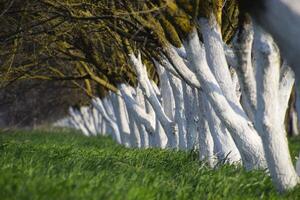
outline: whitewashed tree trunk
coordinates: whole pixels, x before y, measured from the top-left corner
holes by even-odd
[[[96,135],[101,134],[102,134],[101,131],[101,116],[95,107],[91,105],[91,112],[93,116],[94,122],[93,121],[96,131]]]
[[[252,106],[252,110],[256,117],[256,126],[262,137],[268,163],[268,166],[274,181],[278,189],[282,191],[294,186],[296,177],[290,159],[287,143],[285,136],[284,120],[294,82],[294,77],[293,73],[288,66],[284,62],[279,74],[280,57],[277,49],[272,39],[260,30],[256,30],[257,39],[256,40],[253,51],[255,55],[254,57],[255,67],[251,66],[251,55],[249,52],[252,46],[253,36],[252,24],[248,22],[244,26],[243,32],[240,35],[240,48],[238,54],[239,62],[240,66],[248,66],[254,69],[258,68],[256,79],[257,80],[249,79],[249,76],[253,77],[253,70],[247,71],[247,67],[242,68],[240,75],[241,82],[244,86],[249,87],[249,85],[257,85],[257,95],[249,89],[246,92],[245,96],[251,94],[256,95],[259,102],[257,110],[255,110],[255,106]],[[284,168],[283,163],[287,164],[286,171],[279,168]],[[285,159],[278,162],[279,157],[285,157]],[[249,98],[251,103],[256,101]],[[278,155],[277,151],[281,151],[281,155]],[[289,172],[287,176],[285,174],[287,169]],[[288,181],[285,179],[291,179]]]
[[[176,135],[178,142],[178,148],[181,149],[187,149],[187,132],[186,119],[185,112],[184,101],[182,81],[171,74],[168,74],[170,82],[171,88],[172,88],[175,102],[175,114],[174,119],[178,126],[178,134]]]
[[[117,140],[119,143],[124,145],[124,144],[121,137],[121,132],[120,128],[122,128],[118,126],[117,121],[114,110],[110,96],[107,97],[103,98],[102,100],[102,104],[107,114],[111,120],[110,120],[112,125],[113,123],[115,125],[118,130],[118,131],[113,133],[117,139]],[[116,129],[112,127],[114,126],[110,126],[114,129],[114,130]]]
[[[174,120],[174,115],[175,105],[173,93],[169,80],[168,72],[156,61],[154,61],[158,74],[159,74],[160,84],[161,101],[165,113],[168,117],[169,119]],[[164,130],[161,124],[157,118],[156,121],[156,132],[159,136],[161,141],[160,142],[160,147],[162,148],[166,148],[168,144],[168,139]]]
[[[80,129],[80,128],[79,124],[75,118],[75,117],[71,115],[74,115],[74,108],[70,107],[69,108],[69,113],[72,125],[76,128],[75,129],[81,130]],[[87,135],[85,133],[82,134]]]
[[[217,162],[216,158],[214,154],[214,143],[213,138],[210,131],[207,115],[209,114],[206,108],[206,104],[208,103],[208,100],[203,92],[199,91],[199,105],[200,121],[199,140],[199,152],[200,160],[203,161],[207,161],[210,167],[214,167]]]
[[[256,124],[262,139],[270,174],[275,185],[279,191],[284,191],[294,187],[298,183],[299,179],[293,166],[290,155],[284,127],[281,123],[279,101],[280,98],[279,93],[279,81],[280,57],[278,49],[270,35],[257,28],[256,30],[255,45],[255,55],[257,74],[257,86],[258,90],[261,90],[261,95],[256,96],[258,100],[257,109]]]
[[[204,48],[206,53],[206,57],[207,63],[211,70],[214,76],[223,92],[224,96],[228,99],[230,103],[239,108],[237,101],[237,97],[235,91],[235,86],[232,80],[229,69],[226,59],[223,47],[223,43],[220,28],[217,23],[213,14],[212,13],[209,19],[201,18],[199,20],[199,26],[201,27],[201,31],[204,42]]]
[[[149,144],[149,146],[153,148],[154,147],[158,147],[160,146],[159,135],[159,134],[156,129],[156,125],[157,121],[154,110],[153,109],[151,105],[147,99],[145,99],[145,109],[147,113],[151,118],[151,120],[153,123],[155,128],[154,132],[148,132]]]
[[[97,128],[99,135],[101,135],[105,136],[107,134],[105,128],[104,129],[105,124],[105,120],[104,122],[103,118],[96,108],[93,106],[93,107],[96,111],[98,115],[99,122],[98,125],[98,130]]]
[[[186,119],[186,130],[187,137],[186,135],[187,142],[187,149],[198,149],[198,130],[197,130],[199,126],[199,110],[197,101],[199,101],[197,89],[191,87],[185,83],[183,83],[184,99],[184,103]]]
[[[145,127],[147,127],[146,125],[138,124],[139,131],[141,139],[141,146],[145,148],[149,148],[150,146],[149,139],[149,135],[151,132],[155,132],[155,130],[150,130]],[[141,88],[139,85],[136,89],[136,94],[135,99],[137,103],[142,109],[146,111],[145,97]],[[148,120],[150,120],[153,127],[154,129],[154,124],[155,124],[153,120],[153,116],[147,115],[149,116]]]
[[[280,74],[279,91],[279,106],[280,104],[279,111],[280,121],[282,124],[283,127],[287,110],[289,106],[289,102],[292,91],[295,81],[294,73],[288,65],[284,62],[280,70]]]
[[[104,106],[102,102],[103,101],[98,98],[95,99],[93,99],[92,102],[93,106],[98,110],[106,121],[111,127],[113,131],[112,130],[112,134],[111,132],[113,138],[120,144],[122,144],[119,128],[117,124],[115,119],[114,118],[113,119],[111,114],[109,114],[108,115],[108,111],[105,109],[108,108],[110,111],[109,112],[111,112],[111,108],[112,110],[111,106],[110,109],[109,108],[109,104],[107,101],[107,106],[106,108]]]
[[[83,107],[81,107],[80,110],[79,109],[82,119],[83,123],[84,121],[85,126],[89,132],[91,136],[92,135],[96,135],[96,127],[94,125],[93,114],[92,116],[91,109],[89,107],[85,106]]]
[[[162,104],[164,111],[168,117],[172,120],[174,120],[174,117],[175,105],[173,93],[170,83],[168,73],[158,62],[155,62],[155,64],[157,71],[159,75],[160,85],[160,89],[162,97]]]
[[[246,21],[238,34],[237,43],[235,44],[235,48],[237,56],[237,62],[236,71],[238,75],[240,85],[242,94],[242,105],[247,115],[252,122],[256,121],[255,120],[255,116],[257,107],[257,96],[255,74],[255,70],[252,64],[252,49],[254,34],[253,27],[250,19],[246,18],[249,19]]]
[[[130,131],[130,141],[131,147],[142,148],[141,140],[140,131],[138,127],[138,125],[133,116],[134,115],[129,115]]]
[[[129,55],[133,66],[137,73],[138,80],[145,96],[152,106],[155,111],[156,115],[163,127],[165,131],[168,138],[168,142],[170,147],[176,147],[176,141],[174,138],[174,134],[178,134],[176,127],[176,124],[170,119],[168,117],[165,113],[161,104],[157,97],[152,85],[149,80],[146,69],[141,60],[141,58],[140,53],[137,59],[133,53]]]
[[[98,121],[98,115],[94,115],[94,110],[93,106],[89,106],[88,111],[89,111],[89,115],[91,120],[91,123],[93,131],[93,135],[96,136],[98,133],[97,125]]]
[[[165,48],[165,52],[167,55],[167,59],[163,59],[162,62],[164,67],[170,72],[174,75],[178,72],[178,76],[182,78],[184,81],[192,87],[194,87],[200,89],[200,83],[195,74],[191,69],[187,67],[184,61],[178,54],[175,47],[174,47],[170,45]]]
[[[165,149],[167,147],[168,143],[168,139],[164,130],[159,120],[157,118],[156,121],[156,134],[158,135],[159,139],[159,146],[157,146],[163,149]]]
[[[143,124],[149,132],[155,133],[155,123],[152,119],[152,117],[150,114],[146,113],[146,110],[138,105],[131,92],[132,90],[128,87],[131,87],[124,84],[123,83],[120,87],[121,93],[124,100],[127,106],[128,112],[129,113],[134,116],[135,120],[138,124]]]
[[[207,112],[206,116],[207,118],[211,133],[212,136],[214,141],[214,153],[216,157],[217,155],[218,160],[224,163],[239,163],[241,160],[241,156],[229,132],[226,127],[219,118],[216,114],[210,103],[208,101],[203,105],[205,105]]]
[[[76,127],[82,131],[84,135],[89,136],[90,134],[89,130],[86,128],[88,127],[86,127],[80,112],[78,109],[75,109],[71,107],[69,108],[69,112],[73,120]]]
[[[291,123],[290,121],[291,125],[291,130],[292,136],[299,136],[298,120],[297,112],[296,111],[294,107],[292,107],[290,113],[289,112]]]
[[[215,111],[217,115],[222,121],[230,132],[241,155],[244,166],[249,169],[260,167],[264,168],[266,165],[264,153],[261,140],[254,128],[251,122],[246,118],[245,119],[245,114],[241,114],[234,108],[232,106],[225,97],[215,78],[207,64],[206,59],[205,52],[203,48],[200,44],[199,38],[196,31],[193,31],[189,36],[187,41],[188,45],[188,51],[190,55],[192,64],[191,67],[194,67],[198,78],[200,80],[202,89],[207,96]]]
[[[107,136],[105,135],[112,135],[110,134],[112,130],[109,129],[105,119],[104,118],[100,113],[101,117],[101,133],[102,131],[103,135]]]
[[[159,75],[160,83],[161,102],[165,113],[168,117],[169,119],[174,120],[175,110],[175,104],[174,97],[168,74],[169,72],[162,67],[161,64],[154,60],[156,68]],[[161,124],[157,118],[156,123],[156,131],[160,137],[161,141],[160,143],[161,148],[166,148],[168,144],[168,139],[164,130]],[[175,76],[173,73],[171,75]]]
[[[121,96],[120,92],[116,94],[111,93],[109,97],[110,97],[113,107],[115,118],[116,116],[116,121],[118,125],[120,132],[121,140],[123,144],[124,145],[128,147],[129,147],[137,142],[137,139],[133,136],[132,138],[129,126],[129,119],[127,115],[127,110],[124,102]]]
[[[296,163],[296,171],[299,177],[300,175],[300,152],[297,160]]]

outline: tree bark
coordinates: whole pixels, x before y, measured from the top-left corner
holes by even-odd
[[[213,138],[211,134],[208,122],[208,117],[207,119],[208,112],[206,108],[206,104],[208,103],[208,100],[205,95],[202,91],[199,91],[199,105],[200,121],[199,140],[199,152],[200,160],[203,161],[207,161],[209,166],[213,168],[217,162],[217,160],[214,154],[214,143]]]
[[[264,168],[266,165],[264,153],[262,145],[262,141],[256,132],[251,122],[245,117],[245,113],[241,114],[235,110],[225,97],[214,76],[211,71],[206,61],[205,51],[201,45],[196,30],[189,34],[188,41],[187,40],[190,55],[192,59],[191,61],[192,65],[195,69],[196,74],[198,78],[201,83],[202,88],[204,92],[207,96],[210,102],[214,108],[217,115],[223,121],[227,128],[230,132],[241,154],[242,160],[244,165],[246,169],[250,169],[260,167]]]
[[[284,191],[293,188],[298,183],[299,179],[293,166],[290,155],[285,130],[281,122],[280,116],[279,99],[280,99],[279,92],[279,81],[280,57],[278,49],[270,35],[267,34],[257,27],[255,41],[256,48],[255,55],[257,74],[257,90],[261,90],[261,95],[257,95],[257,109],[256,124],[262,139],[269,171],[273,182],[279,191]]]

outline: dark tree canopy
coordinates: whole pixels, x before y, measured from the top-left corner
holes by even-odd
[[[171,44],[177,47],[181,47],[186,36],[194,27],[199,16],[205,16],[213,11],[221,27],[224,41],[230,42],[238,26],[239,10],[236,0],[215,0],[211,1],[197,0],[142,0],[137,1],[127,0],[108,1],[76,0],[67,1],[59,0],[6,0],[0,3],[0,87],[5,88],[22,80],[53,81],[62,87],[76,87],[88,96],[104,96],[107,90],[116,91],[118,83],[125,82],[135,86],[136,76],[128,61],[128,52],[140,50],[144,61],[148,69],[149,77],[155,81],[159,81],[154,67],[152,58],[159,60],[164,53],[164,49],[167,44]]]

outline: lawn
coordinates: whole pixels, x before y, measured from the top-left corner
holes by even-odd
[[[118,145],[109,138],[103,137],[85,137],[76,132],[68,130],[55,131],[13,131],[0,133],[0,199],[18,199],[22,200],[45,199],[57,200],[62,199],[81,199],[88,200],[95,199],[112,200],[135,199],[252,199],[297,199],[300,195],[300,187],[284,195],[277,194],[271,182],[270,178],[261,171],[246,172],[242,167],[224,166],[214,169],[209,169],[205,164],[198,162],[197,153],[167,150],[151,149],[146,150],[128,149]],[[300,150],[300,138],[290,139],[290,145],[293,159]]]

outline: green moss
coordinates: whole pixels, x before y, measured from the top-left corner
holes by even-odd
[[[198,0],[176,0],[177,5],[189,15],[192,16],[194,16],[194,13],[197,8],[197,6],[195,5],[197,1],[200,1]]]
[[[164,16],[160,16],[160,20],[159,20],[161,25],[164,30],[164,32],[169,42],[173,45],[177,47],[181,47],[182,45],[182,44],[177,32],[174,27]]]
[[[178,6],[174,0],[164,1],[166,0],[159,0],[155,3],[159,6],[164,8],[162,13],[166,18],[175,28],[180,37],[184,37],[192,30],[193,26],[193,25],[191,22],[191,16],[188,15],[182,8]]]

